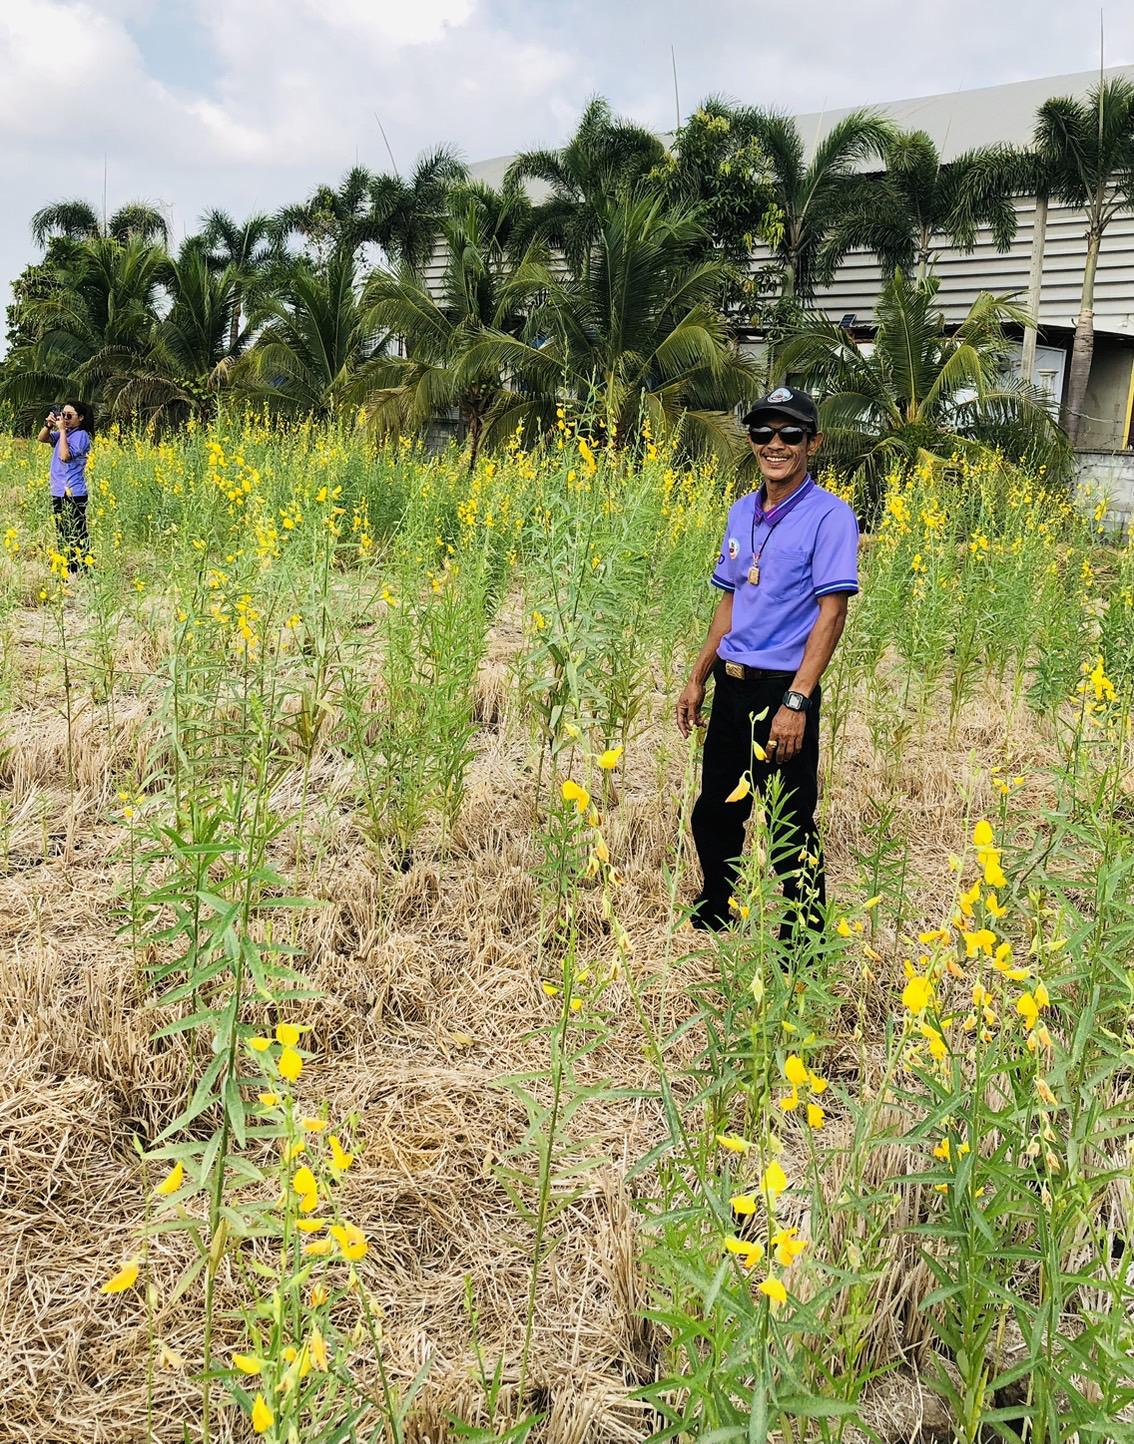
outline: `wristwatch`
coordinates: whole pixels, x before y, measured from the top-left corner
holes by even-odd
[[[811,700],[807,695],[797,691],[789,690],[783,696],[782,705],[790,710],[805,713],[810,709]]]

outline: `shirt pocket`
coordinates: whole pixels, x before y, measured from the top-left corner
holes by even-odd
[[[776,550],[774,557],[775,539],[773,535],[762,560],[760,586],[767,585],[768,594],[787,599],[810,596],[812,592],[811,565],[811,549],[807,547],[786,545]]]

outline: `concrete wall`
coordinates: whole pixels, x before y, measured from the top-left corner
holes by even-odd
[[[1104,496],[1109,501],[1104,521],[1107,526],[1128,531],[1134,529],[1134,451],[1090,451],[1082,450],[1077,452],[1075,460],[1075,486],[1083,506],[1093,508]]]

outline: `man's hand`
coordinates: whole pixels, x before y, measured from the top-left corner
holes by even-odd
[[[772,722],[767,747],[768,761],[774,765],[782,765],[793,759],[800,751],[805,730],[806,719],[804,713],[781,706],[776,713]]]
[[[690,678],[678,699],[676,706],[676,722],[683,738],[688,738],[693,728],[705,726],[700,710],[705,698],[705,684]]]

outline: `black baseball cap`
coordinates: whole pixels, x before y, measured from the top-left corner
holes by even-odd
[[[818,409],[812,397],[805,392],[786,386],[780,386],[758,400],[742,418],[742,425],[748,428],[759,424],[770,416],[779,415],[790,417],[808,428],[814,433],[818,431]]]

